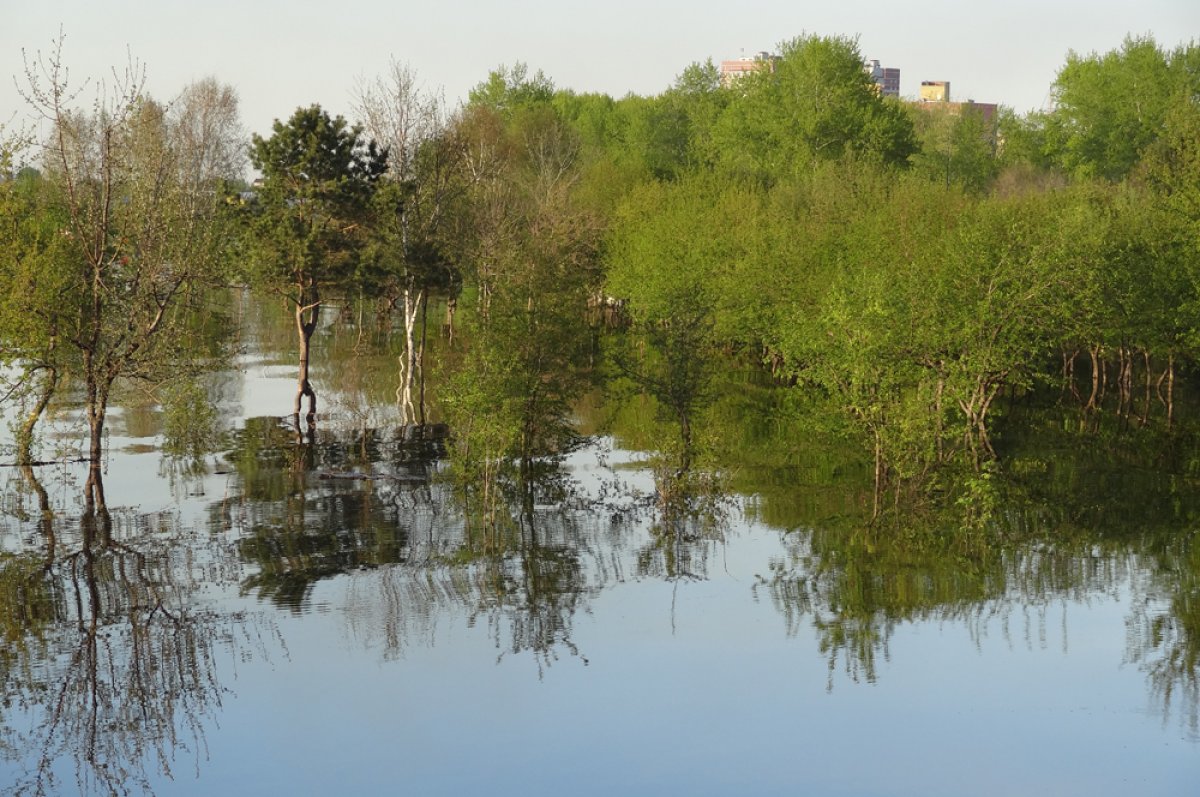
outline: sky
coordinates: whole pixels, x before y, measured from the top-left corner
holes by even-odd
[[[779,43],[805,33],[856,37],[863,57],[901,70],[901,95],[916,96],[921,80],[950,80],[952,99],[1002,103],[1021,113],[1048,107],[1050,86],[1069,51],[1102,53],[1119,47],[1127,34],[1150,35],[1164,48],[1200,39],[1200,0],[1005,0],[912,0],[908,2],[777,0],[606,1],[578,3],[567,0],[341,0],[337,3],[301,0],[0,0],[0,124],[17,125],[28,112],[15,83],[24,83],[24,63],[50,50],[61,29],[65,37],[63,59],[75,84],[105,78],[135,57],[145,68],[149,93],[168,100],[193,80],[212,76],[238,90],[243,122],[250,132],[267,134],[274,119],[286,119],[298,107],[315,103],[351,118],[355,88],[386,71],[393,60],[410,66],[428,89],[441,89],[452,107],[498,66],[523,62],[548,76],[557,87],[587,92],[654,94],[666,89],[688,64],[711,58],[714,62],[777,49]]]

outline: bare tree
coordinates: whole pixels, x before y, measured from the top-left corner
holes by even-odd
[[[246,172],[248,135],[240,122],[238,97],[235,89],[207,76],[187,86],[170,105],[170,115],[173,139],[179,153],[179,181],[191,188],[190,195],[197,199],[206,197],[222,181],[240,177]]]
[[[422,86],[414,69],[393,59],[390,64],[388,72],[370,81],[362,80],[355,93],[354,106],[366,133],[389,151],[389,177],[401,181],[415,179],[417,153],[423,144],[440,136],[446,128],[447,116],[444,97],[440,94],[427,90]]]

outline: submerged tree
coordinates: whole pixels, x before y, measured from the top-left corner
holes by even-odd
[[[37,320],[24,330],[22,353],[45,358],[51,369],[65,361],[59,347],[70,349],[82,382],[89,433],[89,458],[96,463],[101,458],[109,398],[118,379],[161,379],[192,360],[181,332],[200,297],[199,286],[219,273],[222,249],[216,189],[236,165],[237,106],[233,92],[210,83],[189,90],[170,106],[157,103],[143,93],[144,72],[135,62],[111,84],[100,84],[94,107],[88,112],[75,105],[80,92],[68,84],[59,40],[51,53],[27,64],[25,98],[51,131],[42,148],[47,192],[35,208],[41,226],[50,225],[51,235],[39,229],[25,255],[6,276],[10,295],[24,296]]]
[[[464,484],[481,494],[484,518],[494,520],[500,501],[501,474],[514,474],[525,486],[539,459],[562,454],[575,438],[570,420],[571,404],[583,389],[590,333],[584,322],[588,296],[597,283],[597,224],[594,216],[574,200],[578,176],[578,139],[548,102],[538,101],[515,89],[512,96],[491,91],[489,104],[470,108],[457,125],[467,151],[465,209],[459,220],[460,261],[473,267],[466,284],[473,295],[469,348],[443,405],[456,437],[452,455]]]
[[[262,173],[262,186],[251,206],[250,247],[254,281],[286,299],[293,308],[299,348],[299,375],[293,414],[298,418],[304,397],[308,396],[308,420],[316,420],[316,393],[309,379],[310,341],[318,325],[325,289],[347,285],[358,265],[360,247],[365,238],[368,212],[377,181],[387,169],[387,152],[363,138],[362,130],[314,105],[298,109],[286,123],[276,120],[270,138],[254,137],[250,156],[253,166]]]
[[[656,480],[663,509],[680,508],[699,496],[694,488],[711,479],[713,474],[692,470],[704,448],[695,431],[701,414],[710,403],[712,382],[721,364],[721,345],[745,342],[745,319],[754,315],[748,308],[756,300],[738,285],[747,276],[738,265],[745,260],[755,214],[746,211],[758,208],[758,198],[734,185],[701,177],[686,177],[671,183],[655,183],[631,192],[618,212],[607,242],[607,291],[626,300],[631,334],[625,338],[633,344],[613,358],[618,371],[635,389],[654,398],[658,413],[673,427],[671,435],[657,441]]]
[[[368,134],[388,151],[387,173],[375,195],[371,269],[367,281],[393,305],[402,306],[405,351],[400,360],[400,383],[396,394],[405,423],[424,422],[424,338],[430,292],[456,293],[460,279],[445,239],[463,184],[460,178],[462,150],[441,96],[421,89],[414,71],[394,61],[386,74],[359,88],[356,106]],[[420,341],[417,337],[418,317],[422,324]]]
[[[13,423],[17,463],[26,464],[32,462],[35,427],[57,391],[66,367],[64,347],[60,346],[60,318],[67,306],[61,299],[66,287],[69,271],[69,240],[60,234],[66,222],[63,213],[54,206],[51,186],[36,169],[25,169],[13,179],[0,181],[0,284],[5,287],[0,293],[0,361],[14,367],[0,395],[0,400],[17,400],[27,404],[23,417]]]

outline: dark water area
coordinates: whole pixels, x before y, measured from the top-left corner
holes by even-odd
[[[0,787],[13,794],[454,794],[1189,795],[1200,781],[1200,548],[1195,544],[1200,487],[1185,411],[1169,437],[1108,420],[1081,436],[1078,411],[1048,401],[1013,405],[998,443],[1008,468],[1002,486],[980,477],[977,502],[987,518],[970,528],[947,527],[934,511],[884,532],[864,523],[870,501],[869,464],[845,443],[813,433],[774,388],[732,375],[704,426],[719,478],[703,511],[667,517],[659,509],[651,457],[657,422],[645,402],[590,393],[575,410],[581,443],[552,464],[534,492],[513,500],[500,527],[481,527],[449,477],[448,433],[434,411],[424,427],[403,426],[395,402],[397,341],[333,321],[318,334],[316,377],[322,412],[311,430],[286,416],[295,386],[286,326],[250,320],[251,339],[232,367],[204,375],[219,410],[214,450],[198,458],[165,453],[162,412],[131,390],[115,409],[102,475],[107,512],[82,505],[87,467],[69,460],[84,431],[69,402],[46,423],[41,451],[59,464],[0,470]]]

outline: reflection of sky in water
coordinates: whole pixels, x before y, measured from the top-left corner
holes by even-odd
[[[903,625],[890,641],[891,658],[872,685],[836,677],[830,691],[823,657],[808,634],[787,638],[771,606],[751,599],[752,568],[715,568],[706,582],[629,581],[604,590],[575,622],[573,640],[588,663],[566,654],[541,674],[528,655],[498,656],[485,626],[467,627],[462,616],[441,616],[431,644],[412,644],[398,660],[385,660],[369,636],[349,640],[342,607],[347,577],[320,586],[312,602],[329,610],[279,619],[289,656],[240,665],[218,731],[209,735],[211,758],[197,782],[180,778],[169,793],[256,792],[260,793],[607,794],[1186,794],[1200,770],[1195,747],[1146,707],[1145,685],[1136,670],[1122,669],[1124,600],[1052,606],[1044,640],[1026,644],[1023,628],[1012,628],[1012,640],[991,632],[978,644],[960,623]],[[779,552],[772,532],[738,534],[732,544],[747,561]],[[1058,615],[1066,611],[1072,641],[1063,652]]]
[[[513,634],[535,613],[519,593],[496,602],[476,587],[450,592],[450,566],[383,565],[316,580],[298,613],[240,593],[236,582],[201,589],[203,604],[219,606],[231,627],[250,617],[250,638],[216,651],[217,679],[229,692],[205,726],[206,750],[176,751],[174,780],[153,782],[159,794],[462,794],[1180,795],[1193,793],[1200,774],[1197,741],[1176,714],[1164,717],[1138,664],[1128,663],[1126,624],[1144,574],[1136,567],[1116,569],[1119,579],[1076,597],[1041,596],[1030,607],[996,601],[944,620],[935,606],[920,620],[898,620],[876,655],[874,678],[851,678],[841,657],[823,650],[808,613],[790,626],[761,580],[790,555],[782,533],[760,523],[745,525],[736,510],[723,534],[690,541],[701,578],[670,578],[637,562],[651,540],[646,517],[614,529],[605,516],[585,517],[564,531],[545,518],[539,542],[551,550],[577,540],[579,592],[565,610],[568,628],[539,653],[513,649]],[[110,506],[174,512],[200,539],[232,542],[236,532],[204,525],[213,504],[238,497],[238,476],[219,472],[171,487],[155,452],[137,453],[116,423],[104,479]],[[227,418],[286,414],[294,393],[293,371],[261,362],[223,387]],[[628,452],[584,448],[566,458],[583,491],[594,492],[613,479],[645,495],[653,483]],[[80,466],[64,466],[43,472],[56,504],[69,515],[85,473]],[[352,400],[329,396],[330,426],[351,416]],[[73,790],[74,764],[62,761],[60,783]],[[0,785],[15,773],[13,761],[0,757]],[[16,729],[26,715],[7,707],[3,720]],[[312,481],[312,494],[337,487]]]

